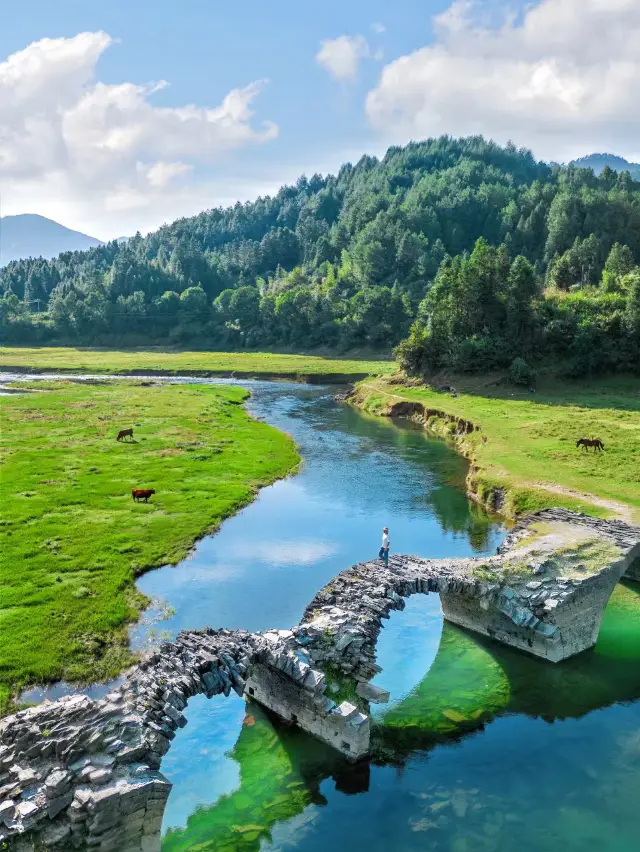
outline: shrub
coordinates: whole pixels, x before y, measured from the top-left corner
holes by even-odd
[[[455,343],[447,354],[446,360],[447,366],[457,372],[475,373],[489,371],[503,366],[509,361],[505,358],[504,341],[497,337],[469,337]]]
[[[433,367],[433,359],[430,334],[420,322],[414,322],[410,330],[409,336],[394,349],[394,356],[400,366],[408,375],[422,375]]]
[[[518,357],[513,360],[509,369],[509,374],[511,382],[517,385],[530,386],[535,384],[536,376],[534,371],[527,363],[524,359]]]

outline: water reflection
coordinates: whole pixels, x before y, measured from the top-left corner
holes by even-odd
[[[604,619],[601,639],[593,652],[554,667],[483,640],[445,624],[435,661],[424,678],[407,695],[400,688],[391,706],[378,718],[376,760],[353,766],[319,742],[295,729],[287,728],[254,705],[248,705],[241,732],[230,756],[239,768],[239,784],[210,807],[200,807],[188,817],[185,828],[169,828],[163,842],[163,852],[189,850],[237,852],[338,848],[419,850],[489,851],[520,848],[528,852],[597,849],[626,852],[637,848],[637,773],[640,768],[640,642],[639,590],[621,585],[614,593]],[[394,615],[380,642],[381,658],[388,663],[397,658],[397,641],[407,642],[407,657],[423,659],[437,641],[436,631],[408,632],[402,622],[407,615],[409,625],[420,616],[418,610]],[[606,704],[609,710],[590,713]]]
[[[224,524],[219,533],[200,542],[189,559],[175,567],[166,567],[143,576],[137,585],[150,597],[165,600],[175,613],[160,624],[151,623],[159,613],[153,608],[132,633],[133,646],[142,647],[150,634],[155,641],[159,630],[172,637],[181,629],[215,625],[253,630],[294,625],[317,590],[347,566],[376,554],[383,525],[390,525],[394,551],[421,553],[434,557],[493,552],[504,532],[499,525],[471,508],[460,486],[466,474],[466,464],[441,441],[427,439],[423,431],[409,424],[400,426],[375,418],[369,418],[348,407],[335,404],[331,390],[307,386],[249,382],[254,394],[248,406],[253,413],[292,435],[299,446],[304,460],[299,474],[261,491],[256,501]]]
[[[295,625],[315,592],[343,569],[377,553],[382,526],[390,525],[394,551],[439,557],[493,552],[505,533],[501,525],[471,506],[462,489],[467,469],[466,463],[440,440],[428,438],[422,430],[410,423],[397,424],[367,416],[334,401],[332,389],[294,384],[251,381],[242,383],[253,392],[248,407],[252,413],[294,436],[304,461],[298,474],[262,490],[254,502],[222,525],[219,532],[200,541],[189,558],[176,566],[167,566],[142,576],[137,585],[154,603],[130,632],[132,646],[138,649],[176,635],[179,631],[211,625],[256,630]],[[50,698],[79,690],[65,683],[23,694],[24,701]],[[171,382],[218,383],[212,380],[175,379]],[[97,697],[96,686],[80,690]]]
[[[183,628],[209,624],[258,630],[295,624],[317,590],[341,570],[377,552],[382,525],[391,526],[394,549],[438,556],[494,551],[503,535],[503,528],[471,510],[460,486],[466,474],[466,464],[442,442],[425,438],[424,432],[409,424],[399,425],[363,416],[348,407],[336,405],[329,389],[250,382],[254,394],[250,402],[251,412],[293,435],[305,460],[299,474],[262,491],[255,502],[225,523],[218,534],[200,542],[191,558],[176,568],[165,568],[141,578],[139,586],[146,594],[164,599],[176,613],[159,625],[140,625],[134,632],[134,644],[143,645],[152,630],[166,629],[170,635]],[[175,785],[166,810],[165,826],[184,827],[188,801],[195,807],[214,801],[218,775],[228,778],[230,760],[219,759],[214,772],[207,757],[199,757],[198,750],[221,738],[223,729],[239,731],[239,710],[225,703],[214,708],[203,700],[188,706],[189,727],[178,737],[163,762],[163,770]],[[442,626],[439,598],[416,596],[408,603],[405,622],[394,622],[386,632],[405,626],[420,654],[411,665],[409,657],[384,660],[386,686],[399,696],[406,694],[428,669],[437,652]],[[381,654],[394,655],[401,639],[381,647]],[[444,529],[430,496],[448,520]]]
[[[559,850],[588,848],[587,837],[607,852],[630,851],[637,804],[622,789],[631,785],[640,706],[619,704],[640,697],[638,592],[622,585],[611,598],[596,651],[559,666],[547,665],[443,623],[437,597],[414,596],[383,630],[377,654],[384,671],[376,680],[392,692],[392,705],[376,708],[375,760],[355,767],[300,731],[286,728],[257,707],[249,707],[236,744],[225,759],[215,744],[217,758],[208,763],[197,756],[198,743],[219,742],[214,731],[241,725],[242,706],[235,707],[232,719],[204,702],[188,711],[197,730],[178,737],[162,768],[176,785],[165,815],[163,850],[325,850],[329,847],[409,850],[429,848],[458,852],[511,849]],[[396,549],[438,556],[492,551],[503,532],[468,504],[460,487],[467,467],[440,442],[428,441],[418,430],[364,417],[350,409],[338,408],[320,390],[280,389],[255,395],[252,405],[256,413],[292,433],[306,459],[301,475],[264,491],[258,501],[223,527],[189,568],[210,612],[237,613],[242,624],[286,626],[296,620],[311,593],[346,565],[361,559],[370,539],[376,548],[378,528],[388,522]],[[180,613],[186,606],[193,619],[193,596],[184,592],[178,605],[167,596]],[[229,784],[211,806],[221,777]],[[238,602],[238,588],[255,597]]]
[[[19,700],[21,704],[38,704],[46,700],[54,701],[66,696],[81,693],[86,695],[95,700],[99,700],[103,698],[113,689],[118,686],[124,681],[124,676],[105,683],[93,683],[82,688],[74,684],[64,681],[59,681],[53,684],[45,686],[34,686],[22,691]]]
[[[163,770],[175,785],[165,813],[163,852],[241,852],[345,849],[463,852],[584,852],[630,852],[637,849],[637,795],[640,760],[640,589],[624,583],[617,588],[606,611],[596,649],[554,667],[443,623],[437,596],[415,596],[384,625],[377,650],[383,673],[375,680],[392,692],[392,704],[376,708],[375,759],[353,766],[325,745],[237,699],[192,701],[187,710],[189,723],[163,761]],[[380,527],[390,524],[394,550],[439,557],[494,551],[504,531],[468,504],[461,487],[467,466],[445,446],[408,424],[399,427],[334,404],[327,390],[251,382],[253,412],[295,436],[305,460],[300,475],[263,490],[254,504],[225,523],[217,536],[203,540],[187,562],[143,576],[140,587],[176,609],[162,625],[144,624],[133,633],[136,645],[145,645],[151,631],[166,628],[169,633],[206,624],[259,629],[296,623],[312,595],[337,572],[377,551]]]

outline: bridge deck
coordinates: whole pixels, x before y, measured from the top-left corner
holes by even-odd
[[[640,555],[640,529],[556,509],[538,513],[515,528],[497,554],[489,558],[433,560],[410,556],[391,556],[388,567],[380,560],[365,562],[344,571],[317,593],[295,628],[261,633],[208,629],[181,633],[174,642],[164,644],[129,672],[123,684],[100,701],[76,695],[25,710],[0,721],[0,839],[15,850],[40,848],[94,848],[102,852],[159,849],[162,816],[171,785],[158,771],[177,731],[187,723],[183,712],[191,696],[236,693],[251,696],[353,758],[366,754],[369,743],[368,705],[336,704],[327,694],[323,666],[330,662],[348,676],[365,683],[376,673],[376,642],[383,621],[413,593],[440,593],[446,618],[555,662],[595,644],[601,617],[614,586]]]

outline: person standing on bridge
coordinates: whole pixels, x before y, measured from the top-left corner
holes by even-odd
[[[383,531],[381,547],[379,553],[379,558],[384,560],[385,566],[389,566],[388,565],[390,542],[389,535],[389,531],[388,527],[384,527]]]

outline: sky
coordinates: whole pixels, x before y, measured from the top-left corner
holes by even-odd
[[[606,151],[640,161],[640,0],[395,0],[244,0],[236,3],[213,0],[0,0],[0,214],[38,213],[101,239],[144,233],[178,217],[268,194],[306,174],[334,172],[346,161],[356,162],[363,153],[382,155],[389,145],[446,133],[457,136],[481,133],[500,142],[531,148],[538,158],[563,162],[588,153]]]

